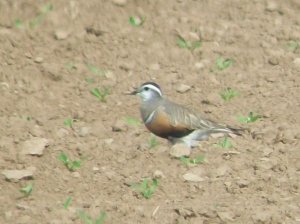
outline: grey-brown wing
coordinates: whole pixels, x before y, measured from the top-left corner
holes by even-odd
[[[168,114],[170,119],[171,124],[175,126],[183,126],[187,128],[188,129],[193,130],[198,129],[209,130],[217,128],[224,128],[224,126],[219,125],[216,123],[210,120],[203,117],[199,114],[189,109],[182,106],[166,100],[164,105],[161,105],[159,109],[164,110],[164,112]]]

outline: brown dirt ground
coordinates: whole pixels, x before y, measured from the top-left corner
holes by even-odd
[[[299,148],[300,98],[299,93],[300,49],[287,49],[288,41],[300,41],[300,5],[298,0],[242,1],[235,0],[211,1],[139,1],[129,0],[121,6],[111,1],[88,0],[68,1],[52,0],[53,10],[48,13],[31,29],[28,24],[40,13],[47,1],[21,0],[17,1],[1,0],[0,5],[0,37],[1,41],[0,68],[0,170],[35,167],[33,180],[8,181],[1,174],[0,185],[0,223],[82,223],[77,213],[80,209],[95,218],[102,211],[106,212],[106,223],[300,223],[299,177],[300,171]],[[170,146],[164,139],[158,139],[159,145],[149,150],[150,134],[143,125],[130,125],[123,122],[126,117],[139,118],[139,99],[124,94],[133,87],[150,80],[159,83],[168,97],[178,102],[194,108],[219,121],[238,126],[237,116],[254,111],[264,116],[260,121],[242,126],[250,128],[252,133],[232,139],[234,147],[230,149],[216,148],[213,144],[220,140],[212,138],[193,151],[192,156],[205,155],[205,163],[193,167],[185,165],[168,154]],[[164,174],[159,181],[159,187],[151,198],[147,200],[127,185],[151,177],[158,171]],[[49,145],[40,157],[21,154],[23,142],[33,137],[41,137],[49,140]],[[83,158],[82,166],[75,172],[69,172],[57,158],[62,150],[73,159]],[[188,40],[195,40],[195,34],[200,34],[202,46],[192,51],[176,46],[176,34],[180,34]],[[94,87],[109,87],[111,91],[106,103],[101,102],[89,92]],[[223,102],[218,93],[228,86],[239,91],[241,95],[228,102]],[[215,69],[215,60],[220,55],[234,60],[233,66],[222,71]],[[127,20],[133,15],[145,16],[145,23],[140,27],[132,27]],[[190,171],[204,178],[201,182],[185,182],[182,176]],[[29,183],[34,183],[32,194],[23,199],[19,189]],[[180,94],[175,90],[180,83],[192,86],[190,91]],[[73,129],[63,126],[66,118],[76,118]],[[68,197],[74,199],[68,209],[64,209],[63,204]],[[122,130],[118,132],[111,131],[116,122]],[[21,28],[17,28],[16,19],[22,20]],[[90,64],[99,69],[89,69]]]

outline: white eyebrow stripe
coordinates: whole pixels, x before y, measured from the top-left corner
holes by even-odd
[[[149,84],[143,86],[145,87],[143,88],[148,87],[150,89],[151,89],[157,92],[157,94],[158,92],[161,97],[162,95],[162,93],[160,89],[153,85]]]

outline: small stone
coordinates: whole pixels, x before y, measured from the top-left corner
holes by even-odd
[[[235,217],[234,213],[233,213],[230,211],[217,211],[217,213],[221,220],[226,223],[231,222],[235,221],[234,220],[234,215]]]
[[[268,63],[271,65],[278,65],[279,63],[279,61],[277,57],[271,57],[268,59]]]
[[[115,5],[123,7],[124,6],[127,4],[127,0],[113,0],[114,1],[112,1],[114,5],[115,3]]]
[[[81,176],[79,172],[74,172],[73,171],[72,176],[76,178],[80,178],[80,176]]]
[[[166,177],[165,176],[162,171],[159,170],[155,170],[153,174],[153,178],[161,179]]]
[[[203,62],[196,62],[195,65],[196,68],[199,69],[203,69],[205,66]]]
[[[107,138],[109,139],[104,139],[104,143],[108,145],[111,145],[113,143],[114,139],[112,138]]]
[[[119,120],[118,119],[112,127],[112,131],[117,132],[125,131],[127,130],[127,126],[124,120],[120,119]]]
[[[238,180],[237,183],[240,188],[244,188],[248,186],[250,183],[248,180]]]
[[[25,170],[4,170],[2,173],[5,177],[7,180],[16,182],[22,179],[29,179],[33,177],[33,170],[27,169],[23,169]]]
[[[191,153],[191,149],[187,146],[184,144],[177,144],[173,145],[170,151],[170,155],[176,158],[179,158],[183,156],[189,156]]]
[[[97,171],[101,170],[97,167],[93,167],[93,171],[95,172],[99,172]]]
[[[41,57],[36,57],[34,60],[34,62],[38,63],[42,63],[43,62],[43,58]]]
[[[227,165],[223,164],[225,165],[222,165],[215,170],[215,177],[221,177],[226,175],[227,173],[228,175],[231,170],[231,168]]]
[[[268,1],[267,3],[266,10],[272,12],[273,11],[277,11],[278,9],[278,4],[276,2],[272,1]]]
[[[187,173],[183,175],[184,180],[191,182],[200,182],[205,180],[205,179],[195,174],[191,173]]]
[[[42,155],[44,150],[49,144],[49,143],[48,139],[36,137],[31,138],[33,139],[28,140],[23,143],[22,152],[22,154],[36,155],[40,156]]]
[[[81,137],[83,137],[87,136],[90,132],[90,128],[88,127],[80,127],[78,131],[78,135]]]
[[[189,91],[191,88],[192,87],[184,84],[180,84],[176,86],[176,91],[180,93],[184,93]]]
[[[63,138],[67,136],[69,133],[69,131],[63,128],[61,128],[57,131],[56,135],[60,138]]]
[[[70,33],[68,31],[64,30],[58,30],[56,31],[55,31],[54,35],[55,39],[59,40],[63,40],[67,38],[68,37]]]
[[[293,61],[294,64],[298,67],[300,67],[300,58],[295,58]]]

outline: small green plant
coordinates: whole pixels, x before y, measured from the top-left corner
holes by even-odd
[[[85,78],[86,82],[90,84],[95,83],[95,79],[93,78],[86,78],[86,80]]]
[[[133,117],[127,116],[129,117],[125,117],[125,122],[129,125],[136,126],[141,125],[141,124],[140,120],[137,119]]]
[[[239,96],[239,92],[230,88],[226,88],[225,90],[220,93],[221,98],[225,101],[229,101],[233,98],[237,96]]]
[[[89,71],[96,75],[101,76],[105,76],[107,72],[107,70],[99,68],[93,65],[89,64],[86,65]]]
[[[156,190],[158,186],[158,180],[154,178],[155,179],[149,180],[150,179],[145,179],[140,183],[132,184],[131,187],[142,194],[143,197],[147,199],[150,199]]]
[[[256,121],[262,117],[262,116],[258,114],[254,114],[253,112],[249,112],[248,116],[244,117],[245,116],[241,116],[237,119],[242,123],[252,123]]]
[[[205,157],[202,155],[200,155],[194,158],[195,159],[189,158],[185,156],[180,157],[180,161],[187,166],[200,164],[204,162]]]
[[[290,40],[286,45],[287,49],[290,51],[295,52],[299,47],[299,42],[292,40]]]
[[[15,27],[19,29],[23,28],[23,24],[21,20],[20,19],[16,19],[14,23],[15,23]]]
[[[46,15],[51,11],[53,10],[53,5],[50,3],[48,3],[44,5],[41,9],[40,13],[33,19],[29,22],[29,24],[30,28],[34,28],[41,24],[44,20]]]
[[[145,17],[143,16],[131,16],[130,18],[129,16],[129,21],[130,25],[135,26],[133,27],[138,27],[143,25],[145,21]]]
[[[159,143],[157,140],[157,138],[153,135],[151,135],[151,136],[148,143],[149,144],[149,148],[151,149],[157,146]]]
[[[32,192],[33,188],[33,184],[31,183],[29,184],[28,184],[24,187],[20,189],[20,192],[25,196],[23,197],[28,197]]]
[[[216,60],[216,66],[218,70],[223,70],[229,67],[233,64],[233,60],[228,58],[226,59],[225,59],[222,57],[218,57]]]
[[[104,88],[100,90],[99,88],[95,88],[91,90],[91,94],[95,96],[102,102],[106,102],[106,98],[110,93],[110,92],[109,88],[105,87]]]
[[[192,51],[196,49],[197,48],[201,47],[201,41],[197,40],[199,41],[188,41],[183,38],[184,37],[178,36],[177,41],[177,45],[181,48],[185,48]]]
[[[63,152],[62,151],[58,158],[59,160],[63,162],[63,164],[67,167],[69,171],[73,171],[72,172],[81,167],[81,161],[79,160],[75,160],[73,161],[69,159],[67,155]]]
[[[69,209],[68,208],[72,202],[72,198],[70,197],[68,197],[64,203],[63,206],[65,209]]]
[[[68,70],[75,70],[76,69],[76,65],[74,63],[70,62],[68,63],[66,63],[65,66]]]
[[[78,120],[71,118],[66,119],[64,121],[64,125],[67,127],[73,128],[73,125],[75,121],[76,121]]]
[[[224,138],[214,145],[218,147],[227,149],[232,147],[233,146],[230,140],[226,135]]]
[[[106,218],[106,213],[105,211],[101,211],[98,217],[97,217],[94,221],[92,217],[83,211],[79,211],[79,214],[78,214],[83,223],[88,224],[103,224]]]

